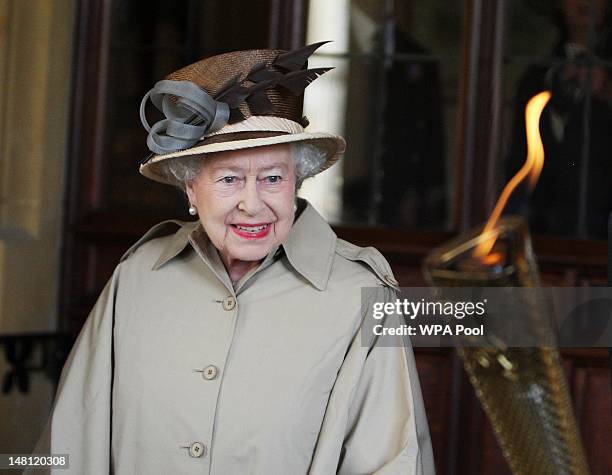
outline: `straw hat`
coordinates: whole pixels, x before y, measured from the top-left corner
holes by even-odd
[[[306,86],[331,68],[305,69],[308,58],[324,41],[289,52],[269,49],[251,50],[226,53],[201,60],[169,75],[146,94],[141,103],[140,114],[143,125],[148,132],[147,145],[152,153],[141,163],[140,172],[146,177],[164,183],[172,183],[165,171],[166,162],[181,157],[285,143],[308,142],[324,152],[326,160],[315,173],[319,173],[335,163],[345,148],[345,141],[341,136],[325,133],[306,132],[307,120],[302,115],[303,93]],[[149,99],[165,117],[152,125],[148,123],[145,109]]]

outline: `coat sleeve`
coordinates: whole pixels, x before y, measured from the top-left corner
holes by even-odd
[[[430,436],[410,339],[397,336],[376,337],[372,334],[370,325],[364,324],[357,333],[349,348],[332,391],[311,467],[311,474],[335,473],[342,474],[420,474],[429,475],[435,473]],[[381,286],[375,292],[376,301],[390,301],[395,299],[394,290]]]
[[[39,454],[69,454],[69,470],[36,471],[31,473],[84,474],[98,475],[111,473],[110,457],[111,405],[112,377],[112,337],[115,300],[119,271],[118,267],[102,292],[87,319],[69,355],[62,371],[55,399],[50,417],[34,451]]]

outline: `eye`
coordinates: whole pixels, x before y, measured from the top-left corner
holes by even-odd
[[[271,184],[275,184],[280,183],[280,182],[282,179],[282,177],[278,175],[274,175],[270,176],[264,178],[265,182]]]
[[[219,180],[226,184],[235,184],[237,181],[237,177],[235,176],[226,176]]]

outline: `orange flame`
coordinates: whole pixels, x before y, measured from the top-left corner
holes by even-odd
[[[519,184],[527,177],[529,181],[529,185],[532,189],[537,182],[543,166],[544,158],[544,149],[539,130],[540,117],[544,108],[550,99],[551,95],[549,91],[544,91],[532,97],[527,104],[525,111],[527,144],[528,151],[526,161],[522,167],[505,186],[481,234],[482,239],[473,252],[473,256],[481,259],[490,254],[498,236],[496,225],[511,195]]]

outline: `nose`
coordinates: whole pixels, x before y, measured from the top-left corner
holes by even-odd
[[[256,216],[265,206],[257,186],[256,180],[252,179],[247,179],[241,193],[240,200],[238,204],[238,209],[251,216]]]

